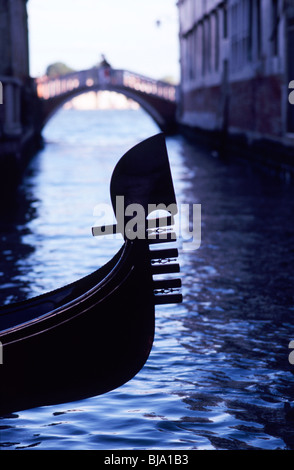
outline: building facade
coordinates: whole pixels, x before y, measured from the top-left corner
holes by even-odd
[[[178,0],[180,31],[181,85],[178,121],[182,127],[195,131],[225,135],[248,145],[259,142],[275,142],[287,148],[288,161],[294,142],[294,106],[290,104],[291,83],[294,79],[294,0]]]
[[[3,104],[0,110],[0,138],[11,137],[22,134],[21,117],[21,94],[29,76],[29,54],[28,39],[27,16],[26,6],[27,0],[1,0],[0,5],[0,80],[2,84],[3,92],[2,100]]]
[[[27,0],[1,0],[0,5],[0,35],[1,39],[0,44],[0,55],[1,59],[0,64],[0,76],[12,76],[20,78],[26,78],[29,74],[29,63],[28,40],[27,13],[26,8]]]
[[[0,0],[0,7],[0,122],[0,192],[10,186],[10,181],[14,182],[24,166],[26,158],[39,143],[40,139],[38,125],[38,101],[34,82],[29,75],[29,52],[27,6],[27,0]]]

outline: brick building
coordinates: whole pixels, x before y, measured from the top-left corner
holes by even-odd
[[[178,0],[180,28],[181,85],[178,121],[181,126],[190,133],[212,137],[221,136],[220,142],[224,142],[223,135],[228,136],[227,141],[242,144],[243,148],[258,148],[265,158],[269,158],[269,151],[278,163],[280,158],[285,166],[294,164],[294,106],[290,104],[291,83],[294,79],[294,0]]]

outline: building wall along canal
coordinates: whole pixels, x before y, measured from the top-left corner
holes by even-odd
[[[294,77],[293,53],[294,47],[294,11],[293,2],[281,0],[213,0],[205,2],[194,0],[180,0],[178,3],[180,28],[181,76],[181,94],[178,118],[183,129],[191,134],[201,135],[213,140],[214,146],[218,135],[218,148],[223,151],[223,146],[229,142],[231,147],[236,143],[239,153],[241,148],[246,149],[246,154],[261,159],[264,163],[293,173],[294,117],[294,107],[291,103],[290,95]]]
[[[0,101],[0,183],[1,191],[6,191],[17,182],[26,162],[27,157],[31,154],[39,143],[38,126],[38,103],[34,83],[29,74],[29,54],[26,0],[2,0],[0,4],[0,80],[1,84]]]

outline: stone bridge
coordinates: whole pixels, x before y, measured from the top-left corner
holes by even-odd
[[[107,90],[121,93],[139,103],[142,107],[154,120],[162,131],[168,134],[174,133],[176,126],[177,87],[166,82],[152,79],[129,71],[123,70],[113,69],[109,67],[95,67],[88,70],[79,71],[52,78],[45,76],[36,79],[37,92],[42,104],[42,116],[41,129],[55,112],[67,101],[80,94],[90,91]]]

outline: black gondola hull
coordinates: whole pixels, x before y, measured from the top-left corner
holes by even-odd
[[[72,303],[67,304],[51,315],[46,315],[34,323],[21,326],[2,336],[3,362],[1,369],[0,414],[29,408],[78,400],[107,392],[118,387],[134,377],[143,366],[148,358],[152,346],[154,334],[154,303],[150,270],[147,263],[137,262],[148,258],[144,252],[148,248],[146,244],[130,243],[125,248],[113,272],[92,290],[83,295]]]
[[[16,304],[0,308],[0,338],[3,362],[0,366],[0,415],[36,407],[76,401],[108,392],[126,383],[138,373],[147,361],[153,344],[155,321],[155,304],[181,302],[181,296],[174,291],[180,286],[180,279],[154,281],[153,275],[177,272],[179,267],[169,259],[177,256],[176,250],[166,249],[152,250],[149,245],[163,244],[170,239],[160,240],[160,231],[146,229],[145,237],[132,239],[126,236],[127,232],[123,226],[124,243],[120,251],[105,266],[81,280],[38,297]],[[123,197],[126,204],[141,204],[147,217],[149,213],[148,203],[163,203],[171,206],[170,215],[175,213],[175,197],[164,137],[160,134],[139,144],[124,155],[113,172],[111,183],[111,198],[114,204],[118,195]],[[175,239],[167,228],[168,235]],[[146,223],[146,217],[139,222]]]

